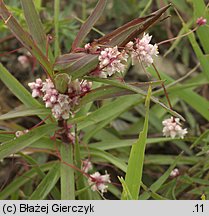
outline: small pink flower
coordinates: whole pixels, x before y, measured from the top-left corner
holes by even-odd
[[[142,63],[146,66],[148,67],[149,66],[154,62],[153,57],[158,55],[159,53],[157,44],[151,45],[150,42],[152,38],[153,37],[148,35],[150,34],[145,34],[145,32],[143,36],[140,40],[140,38],[137,38],[135,39],[135,43],[131,42],[129,42],[126,46],[130,51],[131,52],[132,62],[133,65],[137,63]]]
[[[99,62],[99,66],[101,70],[101,76],[105,78],[108,76],[110,76],[117,72],[124,72],[125,68],[125,62],[127,61],[128,57],[128,55],[126,55],[123,53],[119,52],[117,46],[110,48],[112,47],[106,48],[100,52],[99,58],[100,64]]]
[[[43,101],[44,101],[47,108],[51,108],[53,116],[57,119],[59,120],[64,119],[69,119],[70,115],[73,111],[73,107],[78,104],[81,97],[85,95],[85,93],[90,91],[92,84],[91,82],[86,82],[88,81],[84,80],[79,81],[78,79],[73,81],[70,81],[68,85],[68,94],[62,94],[57,91],[53,83],[50,79],[46,79],[43,83],[41,79],[36,79],[36,82],[33,82],[28,84],[29,86],[32,90],[32,96],[35,97],[42,97]]]
[[[171,171],[170,176],[170,177],[174,177],[172,178],[179,176],[179,174],[180,174],[178,169],[176,167],[175,169]]]
[[[90,43],[86,43],[88,44],[85,44],[84,48],[85,50],[89,50],[91,47]]]
[[[21,64],[23,68],[25,68],[29,67],[30,63],[28,57],[24,55],[20,55],[18,58],[18,62],[20,62],[20,64]]]
[[[91,188],[93,191],[97,191],[97,190],[101,191],[101,193],[107,192],[108,185],[106,184],[111,183],[109,174],[106,173],[105,175],[102,175],[98,172],[93,173],[95,174],[91,174],[89,179],[88,180],[89,185],[92,185]]]
[[[206,24],[207,23],[207,19],[203,18],[205,17],[200,17],[196,20],[196,24],[200,26],[202,26]]]
[[[91,169],[92,171],[93,167],[92,163],[88,160],[84,160],[82,166],[82,170],[86,173],[88,173]]]
[[[42,80],[39,78],[34,82],[28,83],[28,86],[31,88],[32,92],[32,97],[42,97],[43,95],[42,91],[41,90],[43,86]]]
[[[170,137],[172,138],[179,137],[183,139],[184,137],[188,132],[187,133],[187,128],[183,129],[182,129],[180,121],[180,120],[181,119],[172,117],[170,118],[165,120],[161,123],[164,125],[163,131],[163,135],[167,137],[171,136]]]

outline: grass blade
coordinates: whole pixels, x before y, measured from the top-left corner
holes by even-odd
[[[39,16],[36,10],[33,0],[21,0],[21,2],[23,9],[25,17],[30,33],[31,34],[33,39],[37,44],[43,53],[46,53],[46,46],[47,40],[45,32]],[[51,50],[50,49],[49,56],[51,61],[53,61],[53,58]]]
[[[67,144],[62,143],[61,146],[61,157],[63,162],[61,165],[61,181],[60,179],[61,187],[61,199],[64,200],[75,200],[75,187],[74,176],[74,172],[73,168],[70,167],[66,164],[70,164],[73,165],[73,147],[71,143]]]
[[[148,91],[148,92],[145,105],[146,109],[146,113],[145,117],[144,126],[142,132],[140,132],[139,138],[136,143],[132,146],[130,155],[128,163],[127,172],[125,177],[125,181],[128,188],[133,199],[137,200],[139,195],[140,187],[142,179],[142,175],[144,160],[144,158],[146,143],[148,128],[149,113],[149,109],[151,94],[151,86]],[[122,195],[122,199],[125,199],[125,194],[123,191]]]
[[[19,151],[20,151],[26,147],[30,146],[30,145],[38,140],[45,135],[51,135],[49,134],[56,130],[56,126],[52,124],[50,125],[44,125],[39,127],[32,130],[26,134],[19,137],[11,141],[4,143],[0,146],[0,160],[10,155],[18,152]]]
[[[22,117],[29,116],[34,116],[38,115],[36,116],[43,115],[50,115],[50,110],[45,108],[36,108],[34,109],[22,107],[21,108],[13,110],[7,113],[0,116],[0,120],[5,120],[9,119]]]
[[[11,194],[15,192],[22,186],[31,180],[31,178],[33,178],[38,175],[37,170],[36,168],[33,168],[26,172],[22,175],[18,177],[14,180],[5,188],[0,192],[0,200],[3,200],[10,196]],[[44,164],[39,167],[42,172],[44,172],[50,170],[55,163],[54,161],[52,162],[51,162]]]
[[[106,4],[107,0],[99,0],[99,1],[91,15],[90,15],[86,21],[82,26],[77,35],[72,45],[72,50],[73,50],[80,46],[83,41],[92,28],[96,22],[100,17],[102,14]]]
[[[27,91],[15,77],[11,75],[7,69],[1,64],[0,65],[0,78],[1,80],[10,90],[22,103],[26,105],[26,107],[40,107],[41,105],[37,100],[32,97],[30,92]]]
[[[60,176],[60,163],[56,163],[51,169],[41,182],[36,189],[29,198],[31,200],[42,200],[46,198],[48,194],[49,194],[56,184]]]
[[[171,172],[175,167],[178,161],[181,157],[181,154],[180,154],[171,165],[163,175],[154,183],[150,186],[150,190],[153,192],[157,192],[157,191],[164,183],[168,178]],[[144,192],[139,198],[141,200],[145,200],[149,199],[150,195],[151,196],[148,192]]]
[[[18,40],[22,43],[25,48],[27,48],[30,53],[35,57],[45,70],[49,76],[52,76],[53,70],[52,66],[45,55],[44,54],[38,47],[31,37],[29,33],[24,30],[14,17],[8,10],[4,3],[3,4],[3,0],[0,0],[0,14],[5,23]]]

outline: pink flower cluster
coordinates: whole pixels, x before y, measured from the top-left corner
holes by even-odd
[[[111,183],[110,179],[110,175],[106,173],[105,175],[102,175],[98,172],[93,173],[95,174],[91,174],[89,179],[88,180],[89,185],[92,185],[91,188],[93,191],[101,191],[101,193],[107,192],[108,185],[106,184]]]
[[[181,126],[180,120],[181,119],[172,117],[170,118],[165,120],[161,123],[164,125],[163,132],[164,136],[168,137],[170,136],[172,138],[178,137],[183,139],[184,137],[188,132],[187,133],[187,128],[183,129]]]
[[[153,37],[148,35],[150,34],[145,34],[145,32],[143,36],[140,40],[140,38],[136,38],[135,41],[135,43],[131,41],[126,45],[127,48],[130,52],[132,60],[132,64],[141,63],[148,67],[149,66],[153,63],[153,57],[158,55],[159,53],[157,44],[151,45],[150,42],[152,38]]]
[[[170,174],[170,177],[176,178],[175,177],[179,176],[180,173],[178,168],[176,168],[172,170]]]
[[[100,52],[99,59],[100,62],[99,65],[101,72],[100,76],[104,78],[105,78],[108,76],[110,76],[117,72],[124,72],[126,63],[129,55],[124,52],[119,52],[118,47],[116,46],[112,48],[106,48]]]
[[[76,105],[79,103],[79,99],[87,93],[91,88],[91,82],[89,82],[82,80],[81,82],[78,80],[70,81],[68,84],[68,90],[66,94],[62,94],[57,91],[53,83],[50,79],[46,79],[44,83],[39,77],[35,82],[29,83],[28,82],[28,86],[32,89],[32,96],[35,97],[41,97],[45,103],[46,108],[51,108],[53,116],[57,119],[59,120],[64,119],[68,119],[70,113],[74,107]]]
[[[101,53],[100,54],[98,58],[99,60],[99,66],[100,72],[99,76],[105,78],[109,76],[111,76],[117,72],[119,72],[123,73],[125,70],[127,61],[129,56],[132,58],[132,64],[141,63],[148,67],[149,66],[153,63],[153,57],[159,55],[157,43],[153,45],[149,43],[153,37],[148,35],[150,34],[144,34],[141,39],[136,37],[135,42],[131,41],[130,41],[122,51],[119,51],[117,46],[103,49],[101,47],[96,50]],[[90,44],[86,44],[84,49],[88,50],[91,48]]]
[[[110,179],[110,175],[106,173],[105,175],[101,175],[99,172],[95,172],[95,173],[89,175],[88,182],[88,183],[93,191],[100,191],[102,193],[107,192],[108,185],[106,184],[111,183]],[[93,166],[91,162],[87,159],[83,161],[82,166],[82,170],[86,173],[87,173],[93,169]]]
[[[87,159],[83,161],[82,166],[82,170],[86,173],[87,173],[94,168],[93,167],[93,166],[91,162]]]

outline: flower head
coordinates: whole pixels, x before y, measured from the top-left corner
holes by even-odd
[[[203,18],[205,17],[200,17],[196,20],[196,24],[200,26],[202,26],[206,24],[207,23],[207,19]]]
[[[176,177],[180,175],[178,174],[180,174],[178,169],[176,168],[172,170],[170,174],[170,177]]]
[[[112,47],[106,48],[100,52],[99,58],[100,64],[99,62],[99,67],[101,70],[102,77],[105,77],[110,76],[117,72],[124,72],[125,68],[125,62],[127,61],[128,57],[129,56],[124,54],[126,53],[123,53],[119,52],[118,47],[116,46],[112,48],[110,48]]]
[[[85,80],[83,80],[79,81],[78,79],[73,81],[69,81],[68,86],[68,90],[66,94],[62,94],[58,92],[55,87],[53,81],[52,83],[51,79],[46,79],[44,83],[40,78],[35,80],[37,81],[28,84],[29,86],[32,90],[32,96],[35,97],[41,97],[45,103],[46,108],[51,108],[53,116],[57,119],[59,120],[63,119],[67,119],[70,117],[70,113],[72,113],[72,111],[73,107],[79,103],[80,98],[90,91],[92,84],[92,83]]]
[[[22,55],[18,56],[18,59],[17,59],[20,64],[21,64],[23,68],[27,68],[30,64],[29,59],[28,57],[24,55]]]
[[[188,132],[187,133],[187,128],[183,129],[181,126],[180,120],[181,119],[172,117],[170,118],[165,120],[161,123],[164,125],[163,131],[163,135],[167,137],[171,136],[170,137],[172,138],[179,137],[183,139],[184,137]]]
[[[91,169],[92,171],[93,167],[92,163],[88,160],[84,160],[82,166],[82,170],[86,173],[88,173]]]
[[[146,66],[150,66],[153,62],[153,57],[158,55],[159,53],[157,44],[151,45],[150,42],[152,38],[153,37],[148,35],[150,34],[145,34],[145,32],[143,36],[140,40],[140,38],[136,38],[134,44],[132,41],[127,44],[126,47],[131,52],[132,62],[133,65],[138,62],[140,62],[144,64]]]
[[[88,180],[89,185],[93,185],[91,187],[91,189],[94,191],[98,190],[102,192],[100,193],[103,193],[107,191],[108,185],[106,184],[111,183],[109,174],[106,173],[105,175],[102,175],[98,172],[93,173],[95,174],[91,174],[89,179]]]
[[[42,90],[41,90],[43,86],[43,83],[41,79],[39,78],[34,82],[28,83],[28,86],[31,88],[32,92],[32,97],[42,97],[43,95]]]

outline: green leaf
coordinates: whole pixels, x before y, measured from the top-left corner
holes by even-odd
[[[64,70],[71,66],[73,63],[77,61],[88,54],[84,53],[67,53],[69,54],[65,54],[57,57],[54,64],[54,69],[55,71],[59,71]]]
[[[3,131],[0,130],[0,142],[6,142],[14,138],[15,135],[11,133],[8,134],[7,132]]]
[[[85,177],[82,172],[76,171],[76,180],[77,178],[76,185],[77,193],[75,194],[78,196],[79,200],[89,200],[91,199],[89,191],[90,187],[88,186],[86,186],[86,182]],[[74,154],[75,166],[81,170],[82,170],[81,156],[80,149],[80,143],[78,139],[78,135],[76,134],[74,149]],[[78,192],[79,190],[80,192],[79,194]],[[87,188],[86,189],[86,190],[83,189]]]
[[[36,168],[33,168],[31,169],[20,176],[16,178],[5,188],[0,192],[0,200],[3,200],[10,196],[11,194],[16,192],[20,187],[24,185],[33,178],[38,175]],[[50,170],[52,166],[57,162],[54,161],[52,162],[51,162],[41,165],[40,166],[41,171],[44,172]]]
[[[118,178],[122,185],[123,189],[123,199],[126,200],[133,200],[133,198],[125,181],[123,178],[124,177],[118,177]]]
[[[126,97],[124,100],[124,96],[119,98],[115,100],[108,104],[107,104],[93,112],[83,118],[81,116],[80,121],[78,124],[78,130],[80,130],[84,128],[95,124],[106,119],[111,117],[115,115],[115,117],[120,116],[120,114],[121,114],[132,107],[142,102],[141,96],[137,95],[133,95],[129,96],[125,96]],[[73,118],[72,121],[70,120],[69,122],[73,122]],[[115,107],[114,108],[114,109],[111,108]]]
[[[112,85],[113,86],[129,90],[139,94],[146,97],[147,95],[147,93],[139,88],[136,87],[128,84],[126,83],[119,82],[114,80],[99,78],[90,77],[86,77],[87,80],[90,80],[103,83]],[[173,110],[172,110],[166,106],[166,105],[159,101],[159,99],[155,97],[151,96],[150,100],[157,104],[158,104],[165,109],[174,116],[175,116],[183,120],[184,122],[184,118],[179,114]]]
[[[127,167],[126,163],[117,157],[116,157],[109,153],[101,150],[99,149],[93,148],[89,148],[89,152],[85,150],[87,149],[85,148],[81,148],[81,155],[84,157],[88,157],[89,155],[88,155],[90,152],[90,155],[97,157],[97,158],[106,160],[107,161],[111,163],[124,172],[126,172],[127,168]]]
[[[163,175],[155,182],[150,186],[150,190],[153,192],[157,192],[165,182],[168,178],[170,175],[171,171],[175,168],[177,163],[181,157],[181,154],[180,154],[171,165]],[[145,200],[149,199],[150,195],[148,192],[144,192],[139,198],[141,200]]]
[[[137,93],[130,90],[119,87],[114,86],[110,85],[106,85],[92,90],[83,97],[81,99],[79,103],[78,107],[81,107],[86,104],[90,102],[92,102],[96,100],[100,100],[112,98],[121,96],[129,94],[135,94]],[[155,82],[143,82],[129,83],[130,86],[141,87],[146,87],[150,85],[160,85],[161,82],[157,81]]]
[[[23,9],[25,17],[30,33],[31,34],[33,39],[37,44],[43,53],[46,53],[46,46],[47,40],[46,35],[44,31],[44,28],[42,24],[39,16],[36,10],[33,0],[21,0],[21,2]],[[53,58],[52,53],[50,47],[49,48],[49,56],[51,60],[52,62],[53,60]]]
[[[144,158],[146,143],[148,129],[149,111],[150,102],[151,94],[151,86],[148,91],[148,92],[145,104],[146,110],[144,125],[142,132],[140,132],[139,138],[135,144],[133,144],[129,158],[127,170],[125,178],[125,181],[128,188],[133,199],[137,200],[139,195],[140,187],[142,179],[142,175],[144,160]],[[122,195],[122,199],[125,199],[125,192],[123,192]]]
[[[100,17],[102,14],[106,4],[107,0],[99,0],[99,1],[92,13],[88,18],[86,21],[82,26],[79,31],[72,45],[72,50],[74,50],[81,45],[81,44],[96,22]]]
[[[27,48],[30,53],[35,57],[45,70],[50,77],[52,76],[53,70],[52,66],[45,55],[44,54],[37,46],[36,44],[31,37],[29,33],[25,31],[14,17],[8,10],[2,0],[0,0],[0,14],[5,23],[17,39],[22,43],[25,48]]]
[[[187,32],[189,33],[188,36],[190,42],[194,50],[196,55],[200,62],[201,66],[203,70],[203,72],[208,81],[209,81],[209,71],[208,73],[209,64],[207,56],[203,54],[203,53],[197,41],[196,42],[195,34],[189,30],[188,24],[186,24],[180,14],[176,11],[178,16],[180,19],[182,23],[183,27],[186,31]],[[208,36],[204,35],[206,38],[204,39],[208,38],[206,37]],[[207,42],[208,44],[208,41]]]
[[[37,187],[30,197],[29,196],[29,200],[42,200],[46,198],[48,194],[49,194],[56,184],[59,179],[60,175],[60,163],[56,163],[50,170],[43,180],[41,182]]]
[[[11,141],[4,143],[0,146],[0,160],[4,158],[20,151],[26,147],[30,146],[30,145],[38,140],[42,137],[46,135],[51,135],[49,134],[56,130],[56,126],[52,124],[50,125],[44,125],[36,128],[30,131],[26,134],[19,137]]]
[[[55,63],[55,68],[53,69],[57,70],[57,68],[64,67],[65,69],[60,71],[63,73],[67,73],[68,74],[74,79],[81,77],[82,77],[90,72],[97,67],[99,61],[98,60],[98,55],[86,54],[79,58],[78,59],[78,60],[69,65],[69,67],[66,66],[69,64],[68,61],[66,65],[62,63],[61,65],[57,65],[57,63]],[[60,60],[61,56],[60,58],[59,56],[59,62]]]
[[[155,12],[148,16],[135,19],[129,22],[110,33],[101,38],[91,44],[97,46],[95,45],[103,44],[111,46],[116,46],[123,47],[130,41],[135,39],[138,35],[142,33],[146,30],[158,20],[161,16],[170,6],[171,5],[168,5],[164,7]]]
[[[195,1],[197,0],[192,0],[194,11],[194,16],[195,20],[200,17],[204,17],[208,20],[209,20],[209,16],[207,12],[207,7],[204,1],[205,0],[201,0]],[[202,47],[207,54],[209,54],[209,42],[208,38],[209,32],[208,26],[200,26],[202,27],[198,28],[197,33],[198,36],[202,45]]]
[[[131,146],[138,140],[134,139],[127,139],[129,140],[123,139],[120,139],[116,140],[106,140],[101,142],[91,143],[91,147],[98,148],[102,150],[107,150],[120,148],[125,147]],[[180,138],[176,138],[176,139],[161,137],[163,138],[147,138],[147,144],[152,144],[156,143],[157,144],[159,143],[172,141],[173,142],[179,140],[180,140]]]
[[[29,164],[33,166],[37,173],[42,179],[46,176],[44,172],[43,172],[38,164],[35,159],[34,159],[28,155],[22,154],[24,153],[19,153],[20,156]],[[54,187],[51,192],[52,195],[55,200],[60,199],[60,194],[59,190],[55,187]]]
[[[67,144],[63,143],[61,145],[61,156],[62,160],[61,167],[61,177],[60,181],[61,185],[61,199],[64,200],[74,200],[75,198],[75,188],[74,175],[74,171],[72,167],[69,166],[72,165],[73,167],[73,147],[71,143]]]
[[[4,120],[9,119],[22,117],[29,116],[33,116],[50,115],[50,110],[43,107],[44,108],[34,108],[36,109],[30,108],[20,107],[19,109],[15,109],[7,113],[0,116],[0,120]]]
[[[174,95],[177,97],[182,99],[183,100],[192,107],[206,119],[209,120],[209,113],[208,111],[209,103],[206,99],[202,97],[191,89],[181,89],[181,91],[174,92],[170,91],[169,92],[169,88],[167,89],[171,96]],[[169,76],[161,71],[157,71],[159,72],[162,79],[166,79],[168,84],[169,83],[174,82],[174,79],[173,79]],[[152,69],[154,68],[149,68],[148,71],[153,75],[151,76],[157,77],[155,70]],[[178,84],[176,86],[182,86],[184,85]]]
[[[11,75],[9,71],[1,64],[0,65],[0,78],[1,80],[9,89],[20,101],[28,107],[40,107],[41,105],[37,100],[32,97],[31,93],[27,91],[15,77]]]

